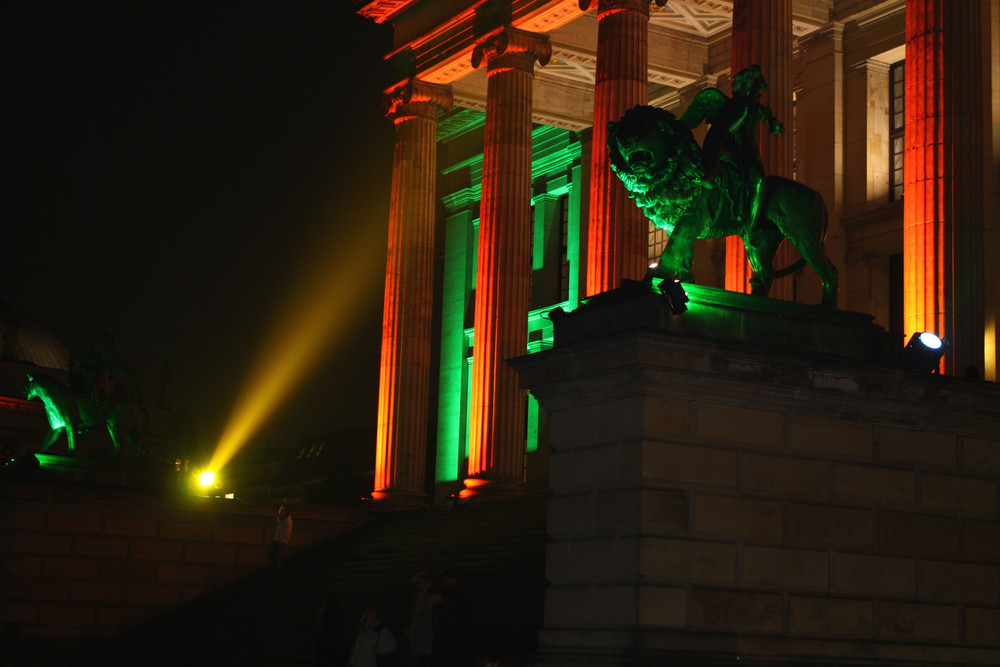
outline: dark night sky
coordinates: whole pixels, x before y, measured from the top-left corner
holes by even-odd
[[[329,230],[360,227],[385,242],[393,128],[380,112],[381,91],[389,82],[382,56],[390,48],[391,28],[357,16],[349,0],[316,0],[304,3],[244,2],[14,3],[2,11],[5,126],[0,296],[60,336],[73,354],[82,355],[110,326],[119,358],[136,369],[148,402],[156,402],[162,365],[169,362],[173,377],[172,405],[192,413],[199,436],[207,442],[216,438],[263,337],[288,299],[304,257],[326,242]],[[383,263],[371,267],[369,306],[351,314],[352,328],[264,432],[291,439],[375,422]]]

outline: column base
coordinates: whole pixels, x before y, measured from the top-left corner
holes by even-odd
[[[378,509],[387,510],[406,510],[429,506],[429,500],[426,494],[388,489],[387,490],[373,491],[372,496],[372,506]]]
[[[521,496],[525,495],[524,483],[518,480],[502,479],[494,479],[479,477],[475,477],[464,480],[464,487],[458,495],[463,499],[475,498],[480,499],[502,499]]]

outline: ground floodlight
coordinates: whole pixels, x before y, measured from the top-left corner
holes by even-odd
[[[214,484],[215,480],[215,476],[213,472],[209,471],[206,471],[201,473],[199,477],[199,483],[204,487],[210,487]]]
[[[689,299],[687,294],[679,280],[668,280],[663,281],[660,285],[660,290],[667,298],[669,302],[671,312],[676,315],[681,314],[687,310],[687,303]]]
[[[938,370],[940,360],[949,348],[949,343],[932,332],[918,332],[913,334],[903,350],[903,362],[906,368],[917,371],[928,372],[934,372]]]

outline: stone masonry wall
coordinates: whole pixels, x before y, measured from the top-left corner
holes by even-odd
[[[547,611],[541,643],[545,664],[657,664],[665,655],[737,660],[860,663],[1000,664],[1000,413],[1000,388],[997,384],[866,366],[832,357],[793,355],[650,330],[638,330],[525,357],[515,362],[523,383],[551,413],[551,448]]]
[[[265,566],[277,505],[192,497],[163,498],[86,487],[7,484],[0,492],[0,596],[4,634],[60,638],[104,636],[134,625],[170,607]],[[294,553],[325,537],[342,533],[365,522],[365,513],[352,510],[292,507],[294,530],[288,553]]]

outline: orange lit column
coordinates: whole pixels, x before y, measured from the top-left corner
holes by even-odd
[[[961,375],[968,365],[983,371],[984,271],[983,242],[983,151],[981,18],[980,3],[949,0],[909,0],[906,4],[906,38],[904,166],[904,326],[907,337],[915,331],[930,331],[949,339],[951,347],[942,362],[942,372]]]
[[[763,103],[770,107],[774,115],[785,127],[785,134],[775,135],[762,126],[758,128],[757,138],[765,174],[788,177],[792,176],[791,115],[792,103],[791,72],[792,20],[791,0],[734,0],[733,15],[730,80],[741,70],[753,64],[759,64],[768,86],[762,98]],[[726,290],[748,293],[750,270],[742,241],[736,237],[728,237],[726,241]],[[775,281],[770,296],[791,299],[791,279]],[[790,264],[788,244],[783,243],[776,260],[776,269]]]
[[[630,107],[647,103],[649,0],[598,0],[598,36],[595,80],[588,236],[587,296],[618,288],[623,278],[638,280],[643,278],[648,268],[648,223],[610,168],[607,145],[607,123],[618,120]],[[581,9],[588,9],[592,0],[580,0]]]
[[[518,387],[517,375],[503,360],[526,354],[530,265],[532,113],[532,83],[535,60],[546,65],[552,52],[546,37],[504,26],[478,41],[473,53],[473,67],[486,63],[488,82],[476,280],[468,474],[464,494],[511,491],[522,480],[525,440],[526,393]]]
[[[440,110],[450,108],[453,99],[448,88],[411,79],[387,93],[385,100],[386,115],[395,123],[395,135],[384,303],[374,498],[382,503],[420,503],[425,501],[425,481],[433,287],[433,245],[437,118]]]

